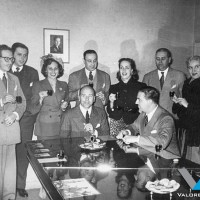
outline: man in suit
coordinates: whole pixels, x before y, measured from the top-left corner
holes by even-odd
[[[97,136],[100,135],[109,135],[109,128],[106,114],[104,110],[100,108],[93,106],[93,104],[95,100],[95,92],[93,88],[87,85],[82,87],[79,94],[80,105],[77,106],[69,110],[65,115],[61,125],[61,137],[81,137],[93,135],[93,134]]]
[[[163,107],[165,109],[172,114],[172,108],[173,102],[170,98],[169,93],[171,91],[175,92],[175,93],[177,97],[181,97],[183,84],[186,78],[184,73],[180,71],[174,69],[169,66],[172,64],[172,57],[171,53],[168,49],[164,48],[161,48],[156,51],[155,57],[155,61],[157,68],[157,69],[150,72],[145,75],[143,79],[143,82],[150,86],[154,87],[159,90],[160,94],[160,96],[159,105]]]
[[[94,105],[101,108],[104,108],[104,105],[107,103],[109,94],[110,82],[110,77],[107,73],[97,69],[98,65],[98,58],[97,53],[93,50],[86,50],[83,55],[84,59],[83,59],[85,66],[86,67],[82,69],[71,74],[70,73],[69,80],[69,95],[70,101],[78,101],[78,92],[82,86],[90,84],[92,88],[93,87],[96,92],[96,100]]]
[[[57,53],[62,54],[63,52],[63,50],[61,46],[61,38],[57,36],[55,36],[54,39],[54,45],[50,47],[50,53],[56,53],[59,54]]]
[[[21,143],[20,143],[16,145],[17,161],[17,190],[19,194],[19,195],[23,197],[28,196],[28,194],[25,190],[27,172],[28,164],[29,163],[26,154],[25,142],[32,139],[35,120],[36,120],[36,115],[32,115],[29,111],[30,109],[30,105],[32,94],[32,87],[33,83],[39,80],[38,71],[33,68],[24,64],[27,62],[29,52],[28,47],[21,43],[15,43],[12,45],[12,49],[15,60],[13,65],[9,72],[17,76],[20,82],[21,87],[26,98],[27,105],[26,110],[24,114],[20,120],[21,138]]]
[[[16,144],[20,142],[20,131],[19,120],[22,116],[25,110],[26,106],[26,100],[20,85],[18,78],[14,75],[8,72],[10,69],[14,60],[11,48],[6,45],[0,45],[0,200],[14,200],[16,196],[16,161],[15,148]],[[16,96],[20,97],[21,101],[19,102],[16,101]]]
[[[140,114],[133,124],[130,125],[129,130],[122,130],[117,136],[118,139],[122,139],[126,144],[133,143],[137,143],[141,146],[146,146],[155,148],[156,145],[161,145],[162,149],[166,150],[175,154],[175,155],[179,155],[179,152],[176,139],[174,121],[172,115],[164,109],[158,105],[159,99],[159,91],[153,87],[147,86],[147,87],[140,89],[137,96],[136,104],[138,104]]]

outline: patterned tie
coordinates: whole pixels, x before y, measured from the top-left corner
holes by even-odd
[[[90,70],[89,76],[89,80],[92,81],[93,81],[93,76],[91,71]]]
[[[144,120],[144,125],[146,126],[148,123],[148,118],[146,114],[145,113]]]
[[[4,84],[6,89],[7,89],[7,79],[5,75],[5,73],[3,73],[3,75],[2,80]]]
[[[164,72],[161,72],[162,76],[161,75],[160,82],[161,90],[162,90],[164,82]]]
[[[16,72],[19,73],[20,68],[18,67],[16,67]]]
[[[86,124],[90,123],[89,122],[89,118],[90,120],[88,110],[86,113]]]

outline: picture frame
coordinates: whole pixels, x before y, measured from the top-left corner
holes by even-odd
[[[64,63],[69,63],[70,61],[70,30],[64,29],[56,29],[44,28],[43,31],[44,50],[44,55],[51,54],[59,58],[63,58],[62,59]]]

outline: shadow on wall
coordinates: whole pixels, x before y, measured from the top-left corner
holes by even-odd
[[[98,46],[96,41],[94,40],[90,40],[85,43],[83,53],[87,50],[91,49],[96,51],[98,55]],[[104,71],[110,75],[110,68],[108,66],[101,64],[103,63],[98,62],[98,69],[102,70],[103,71]],[[84,64],[80,64],[80,65],[73,67],[74,68],[70,70],[70,74],[83,68],[84,66]],[[100,60],[99,57],[98,60]]]

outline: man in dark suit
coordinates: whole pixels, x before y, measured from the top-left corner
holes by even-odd
[[[92,106],[95,100],[95,93],[94,89],[87,85],[82,87],[79,94],[80,105],[77,106],[69,110],[66,113],[62,122],[61,127],[61,137],[81,137],[93,135],[93,134],[97,136],[100,135],[109,135],[109,128],[106,114],[104,110],[100,108],[93,106]]]
[[[153,147],[154,149],[156,145],[161,145],[162,149],[172,152],[177,155],[179,155],[178,145],[177,145],[175,129],[173,117],[164,109],[158,105],[159,97],[159,91],[153,87],[147,86],[147,87],[140,89],[137,96],[136,104],[138,104],[140,114],[133,124],[130,125],[129,130],[122,130],[117,136],[118,139],[122,139],[126,144],[133,143],[137,143],[141,146]]]
[[[25,142],[32,139],[35,120],[36,120],[36,115],[32,115],[29,111],[30,107],[30,103],[32,95],[32,87],[33,83],[39,80],[38,72],[33,68],[24,64],[27,62],[29,52],[28,47],[21,43],[14,43],[12,46],[13,56],[14,54],[15,61],[11,68],[10,73],[11,73],[17,76],[20,82],[21,87],[25,96],[27,104],[26,110],[24,114],[20,120],[21,138],[21,143],[16,145],[17,159],[17,190],[19,194],[19,195],[23,197],[28,196],[28,194],[25,190],[27,172],[28,164],[28,160],[26,156]]]
[[[54,42],[53,46],[50,47],[50,53],[56,53],[59,54],[57,53],[62,54],[63,52],[63,50],[61,46],[61,38],[57,36],[54,37]]]
[[[155,58],[155,62],[157,67],[158,68],[144,75],[143,82],[145,83],[149,86],[155,87],[160,92],[160,96],[159,105],[165,109],[172,114],[172,108],[173,102],[170,98],[169,93],[171,91],[175,92],[175,93],[177,97],[181,97],[183,84],[185,80],[185,74],[182,72],[174,69],[170,67],[172,63],[172,55],[170,51],[165,48],[161,48],[156,51]]]
[[[16,197],[16,155],[15,150],[16,144],[20,142],[20,131],[19,120],[22,116],[25,110],[26,106],[26,101],[18,79],[16,76],[8,72],[10,69],[14,60],[11,48],[6,45],[0,45],[0,200],[14,200]],[[19,102],[15,101],[17,96],[22,100]]]
[[[84,68],[69,75],[69,95],[70,101],[78,101],[78,92],[82,86],[90,84],[92,88],[93,87],[96,92],[96,100],[94,105],[101,108],[104,108],[104,105],[107,103],[109,94],[110,82],[110,77],[107,73],[97,69],[98,65],[98,58],[97,53],[93,50],[88,50],[83,53],[84,60],[85,68]]]

